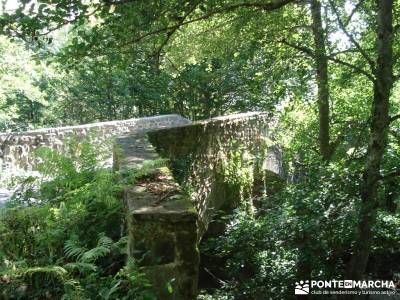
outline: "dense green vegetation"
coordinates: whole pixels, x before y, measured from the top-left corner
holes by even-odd
[[[153,299],[150,287],[135,261],[126,261],[126,242],[122,204],[118,196],[121,191],[121,181],[116,180],[117,175],[101,167],[98,162],[107,149],[99,149],[92,146],[90,139],[80,143],[70,141],[66,152],[62,153],[44,148],[38,154],[42,159],[42,164],[38,166],[42,175],[41,179],[32,177],[23,180],[20,190],[0,213],[0,234],[2,238],[0,245],[1,269],[0,294],[3,299]],[[126,179],[132,181],[134,173]]]
[[[0,131],[129,118],[174,112],[194,120],[231,113],[256,110],[265,110],[276,120],[275,139],[283,150],[286,185],[278,192],[257,196],[257,206],[252,217],[240,211],[224,218],[228,225],[222,236],[204,241],[201,246],[213,281],[212,287],[202,291],[202,299],[287,299],[293,296],[293,282],[299,279],[366,278],[392,279],[400,270],[400,225],[399,196],[400,131],[399,124],[400,94],[400,2],[396,0],[326,0],[294,1],[290,0],[258,1],[235,0],[151,1],[118,0],[96,1],[62,0],[58,1],[20,1],[18,9],[9,11],[10,1],[2,1],[0,49]],[[137,299],[151,297],[151,291],[134,262],[124,263],[124,232],[116,224],[123,224],[115,174],[96,166],[98,153],[88,147],[79,155],[42,152],[48,162],[40,171],[45,175],[56,175],[42,183],[26,182],[23,191],[2,213],[0,221],[0,289],[3,295],[33,299],[70,297],[116,299]]]

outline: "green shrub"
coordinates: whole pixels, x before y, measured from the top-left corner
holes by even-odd
[[[65,151],[59,151],[43,148],[38,151],[38,156],[41,161],[38,167],[42,177],[38,178],[28,178],[17,195],[0,214],[0,298],[11,299],[152,299],[151,287],[145,279],[140,268],[133,262],[126,263],[126,243],[123,208],[120,198],[122,188],[119,175],[103,167],[101,163],[106,156],[108,144],[103,147],[93,146],[90,138],[83,141],[70,140]]]
[[[219,256],[219,270],[214,270],[216,274],[222,274],[224,282],[217,294],[216,299],[224,299],[221,294],[231,299],[292,299],[294,294],[293,289],[296,280],[314,278],[337,278],[343,274],[346,251],[349,247],[353,232],[348,228],[354,228],[355,217],[357,209],[355,203],[357,197],[346,188],[348,179],[336,176],[335,171],[317,173],[307,182],[295,184],[289,184],[281,191],[271,196],[260,198],[260,206],[253,217],[244,211],[239,211],[227,218],[228,224],[224,235],[209,240],[202,248],[208,256]]]
[[[251,300],[270,299],[294,299],[294,284],[296,280],[317,279],[325,280],[344,278],[345,268],[351,253],[351,247],[354,237],[360,200],[358,192],[354,187],[358,185],[360,179],[349,172],[338,171],[332,168],[310,170],[305,181],[288,184],[282,191],[260,200],[260,206],[253,216],[240,209],[232,215],[224,217],[227,225],[225,232],[222,236],[210,238],[202,244],[202,252],[211,263],[207,266],[212,274],[219,278],[219,288],[210,293],[203,293],[201,299]],[[378,214],[377,223],[374,229],[374,242],[368,272],[377,278],[392,279],[393,273],[400,270],[399,260],[400,256],[400,215],[381,209]]]

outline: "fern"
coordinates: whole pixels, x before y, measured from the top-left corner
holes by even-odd
[[[66,279],[68,274],[68,271],[64,269],[65,268],[59,266],[51,265],[52,266],[36,267],[30,267],[10,268],[0,272],[0,276],[7,276],[11,278],[16,278],[26,276],[31,277],[35,274],[40,273],[51,275],[60,279]]]
[[[102,233],[99,235],[98,246],[98,247],[102,246],[111,249],[112,245],[113,247],[114,241],[112,239],[104,235],[106,234]]]
[[[63,267],[57,266],[46,266],[44,267],[36,267],[19,270],[20,274],[21,275],[25,275],[30,276],[36,273],[44,273],[48,274],[53,275],[62,279],[66,278],[66,277],[68,273]]]
[[[87,250],[84,248],[79,246],[75,238],[68,240],[65,244],[64,248],[66,256],[72,258],[76,258],[78,263],[83,263],[87,265],[96,261],[99,259],[104,257],[110,254],[111,250],[117,248],[118,250],[121,246],[122,242],[120,241],[114,243],[114,241],[103,233],[101,233],[97,242],[97,246],[91,249]]]
[[[123,237],[118,240],[118,241],[113,244],[112,249],[114,251],[120,254],[126,253],[126,249],[128,240],[128,237],[126,236]]]
[[[85,252],[82,256],[80,260],[82,262],[91,263],[89,262],[94,262],[100,258],[104,257],[110,253],[111,252],[110,248],[109,248],[105,246],[98,246]]]
[[[65,242],[64,250],[67,258],[76,258],[78,261],[83,256],[87,249],[79,246],[77,240],[76,242],[76,237]]]
[[[77,262],[73,262],[75,263],[69,263],[63,266],[67,269],[72,271],[74,270],[78,270],[81,274],[92,272],[96,272],[98,268],[97,267],[97,266],[91,263]]]
[[[124,267],[127,241],[126,237],[114,240],[119,234],[115,227],[122,225],[123,207],[118,196],[127,182],[100,165],[101,155],[99,147],[94,147],[87,141],[70,141],[64,152],[45,148],[38,150],[39,170],[42,174],[41,179],[32,183],[33,195],[42,202],[26,205],[28,199],[32,198],[32,193],[23,192],[24,198],[18,207],[8,208],[0,216],[0,298],[21,299],[57,299],[68,300],[105,299],[143,299],[149,288],[140,268],[132,270]],[[165,165],[165,161],[147,162],[142,169],[128,173],[132,180],[151,174],[158,168]],[[22,286],[27,288],[16,295]]]
[[[105,300],[107,300],[112,299],[112,295],[116,293],[120,288],[120,286],[122,282],[122,280],[118,280],[111,288],[106,287],[101,289],[99,293],[100,297]]]

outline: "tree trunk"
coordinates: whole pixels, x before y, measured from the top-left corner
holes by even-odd
[[[389,116],[389,98],[393,83],[393,73],[392,69],[393,61],[392,57],[393,19],[392,14],[393,4],[392,0],[377,0],[378,9],[377,14],[377,58],[377,66],[375,71],[374,96],[372,106],[372,122],[371,122],[369,143],[363,175],[363,184],[361,188],[361,198],[360,221],[357,229],[357,237],[352,256],[348,266],[347,279],[358,280],[362,277],[366,269],[371,245],[373,237],[372,227],[375,223],[378,204],[377,197],[378,183],[382,159],[387,143]]]
[[[312,30],[314,41],[314,59],[316,71],[316,79],[318,92],[318,96],[317,100],[319,113],[319,147],[320,153],[324,161],[329,161],[331,156],[330,145],[330,136],[329,132],[330,126],[329,109],[329,95],[328,72],[328,64],[325,43],[325,33],[322,25],[321,8],[321,4],[320,0],[310,0],[310,7],[312,19]],[[308,259],[314,254],[307,251],[309,248],[306,241],[298,243],[301,254],[297,263],[297,278],[300,278],[304,280],[311,279],[312,268]],[[310,294],[307,299],[313,299]],[[297,299],[304,297],[305,296],[298,296]],[[300,173],[299,178],[303,177]]]
[[[321,8],[321,4],[320,0],[310,0],[311,13],[312,17],[312,30],[314,41],[315,52],[316,78],[318,93],[319,126],[319,143],[320,153],[325,161],[329,160],[331,156],[330,137],[330,116],[329,93],[328,70],[328,61],[326,53],[325,38],[324,30],[322,25]]]

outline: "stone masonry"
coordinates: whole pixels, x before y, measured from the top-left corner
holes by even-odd
[[[194,299],[197,291],[199,256],[197,244],[197,213],[194,206],[189,197],[176,182],[172,176],[169,168],[157,162],[160,157],[148,140],[146,134],[131,134],[116,139],[116,147],[114,151],[114,169],[124,173],[132,171],[139,173],[144,169],[143,175],[137,178],[132,185],[127,186],[124,193],[124,200],[126,211],[128,242],[128,256],[138,260],[146,267],[145,272],[157,294],[157,299]],[[173,292],[168,292],[167,283],[172,288]]]
[[[31,171],[35,165],[35,160],[34,151],[39,147],[49,147],[55,149],[62,149],[65,139],[73,137],[79,139],[81,139],[93,133],[99,143],[118,135],[129,133],[138,132],[159,128],[163,128],[191,123],[190,121],[178,115],[164,115],[151,117],[98,123],[54,128],[47,128],[30,131],[22,132],[0,133],[0,178],[7,174],[16,173],[23,171]]]
[[[156,290],[159,299],[191,300],[196,298],[199,267],[199,256],[198,245],[205,233],[211,231],[210,224],[214,216],[220,211],[228,212],[238,207],[246,207],[251,214],[252,200],[252,183],[254,179],[273,180],[280,177],[282,170],[280,152],[271,140],[269,121],[266,114],[258,112],[220,117],[198,122],[192,122],[177,115],[169,115],[57,128],[51,128],[19,133],[0,133],[0,180],[3,175],[16,172],[33,170],[36,162],[34,155],[35,149],[42,146],[61,150],[67,138],[81,139],[93,133],[95,138],[93,143],[101,143],[114,138],[113,168],[121,174],[136,174],[135,178],[125,189],[123,199],[126,211],[128,242],[128,256],[139,259],[144,267],[146,275]]]
[[[147,275],[157,292],[159,299],[176,299],[187,300],[196,299],[199,262],[198,244],[206,231],[214,215],[220,210],[229,211],[244,204],[251,206],[251,191],[247,189],[247,196],[244,189],[237,180],[245,170],[251,178],[267,173],[279,177],[282,171],[279,149],[272,145],[269,140],[268,118],[262,113],[248,113],[222,117],[163,129],[152,130],[144,134],[130,134],[117,139],[114,157],[114,168],[121,171],[139,170],[155,159],[164,158],[168,159],[167,167],[150,167],[150,172],[137,180],[125,189],[124,200],[126,206],[129,246],[128,252],[129,256],[142,259]],[[166,285],[172,286],[172,293],[167,292]]]

